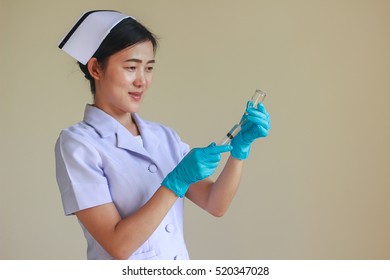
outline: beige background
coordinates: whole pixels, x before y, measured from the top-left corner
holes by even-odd
[[[145,101],[141,116],[171,126],[192,146],[202,146],[219,139],[240,118],[247,100],[258,87],[269,93],[265,102],[272,118],[272,129],[269,138],[257,142],[247,163],[240,190],[227,215],[220,219],[213,218],[188,202],[186,208],[186,237],[191,257],[195,259],[390,259],[390,146],[390,15],[390,2],[386,0],[346,1],[273,1],[269,0],[209,1],[150,0],[53,1],[0,0],[0,118],[1,122],[0,259],[84,259],[86,255],[84,238],[75,217],[64,217],[55,175],[53,148],[60,130],[80,120],[86,103],[91,102],[88,85],[72,59],[55,46],[85,9],[117,9],[136,17],[160,37],[154,84]]]

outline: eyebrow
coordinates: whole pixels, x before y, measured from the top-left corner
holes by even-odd
[[[132,58],[134,59],[128,59],[123,62],[135,62],[140,63],[144,62],[140,59]],[[155,60],[154,59],[152,60],[147,61],[147,64],[151,63],[155,63]]]

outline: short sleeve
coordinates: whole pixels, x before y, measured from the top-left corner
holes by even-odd
[[[85,137],[76,133],[67,130],[61,132],[55,146],[56,172],[57,182],[60,190],[64,211],[66,215],[74,214],[77,211],[112,202],[108,183],[103,171],[101,158],[99,153],[91,142],[90,144]]]
[[[179,151],[178,149],[179,155],[179,161],[183,158],[188,154],[190,150],[190,146],[186,143],[182,141],[179,135],[174,131],[173,132],[174,136],[176,139],[176,140],[178,143]]]

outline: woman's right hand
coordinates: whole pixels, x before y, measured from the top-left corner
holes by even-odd
[[[187,191],[190,185],[206,178],[213,174],[221,159],[221,153],[227,152],[232,150],[232,147],[228,145],[221,146],[217,146],[212,142],[209,146],[202,148],[196,148],[192,149],[166,177],[161,185],[171,190],[179,197],[183,197]]]

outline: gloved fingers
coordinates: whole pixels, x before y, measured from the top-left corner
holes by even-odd
[[[251,108],[252,108],[254,103],[252,102],[254,101],[249,100],[248,102],[247,100],[246,109]]]
[[[266,129],[270,129],[271,125],[270,118],[265,116],[261,118],[257,117],[249,116],[248,117],[245,123],[264,127]],[[243,126],[244,128],[244,125]]]
[[[198,171],[195,176],[196,176],[197,180],[201,180],[206,178],[213,174],[218,166],[219,162],[219,161],[215,162],[212,162],[200,163],[198,167]]]
[[[258,104],[257,105],[257,110],[264,113],[268,114],[267,110],[266,109],[264,104],[262,103]]]
[[[220,161],[219,160],[217,161],[209,161],[206,163],[201,164],[201,169],[204,170],[215,170],[217,168]]]
[[[264,105],[265,104],[259,104],[258,103],[257,108],[253,107],[247,107],[246,112],[243,117],[245,117],[249,115],[255,115],[259,113],[262,113],[269,117],[269,114],[266,109]]]
[[[252,121],[256,122],[256,119],[261,120],[265,120],[269,122],[270,121],[270,117],[267,113],[263,113],[258,111],[249,111],[249,112],[246,119],[248,120],[249,119]]]
[[[263,103],[258,103],[256,107],[254,106],[252,105],[254,105],[253,101],[248,101],[246,105],[246,109],[253,108],[263,112],[267,112],[266,111],[265,107]]]
[[[253,141],[255,139],[260,137],[264,137],[268,136],[269,131],[271,127],[270,123],[269,122],[261,124],[254,124],[248,121],[249,122],[245,122],[242,126],[242,131],[244,132],[243,137],[244,141],[249,142]]]
[[[240,123],[244,121],[245,121],[245,118],[246,120],[248,114],[247,110],[251,108],[253,108],[253,101],[248,101],[246,105],[246,111],[242,116],[240,122]]]
[[[256,138],[263,137],[267,137],[269,133],[269,128],[265,128],[265,127],[259,125],[255,131],[254,129],[254,137]]]
[[[200,164],[204,166],[206,166],[219,163],[221,159],[221,153],[229,151],[233,148],[227,145],[225,146],[217,146],[214,142],[209,145],[209,146],[202,148],[194,148],[193,151],[194,155],[194,159]]]
[[[200,161],[202,165],[207,166],[212,166],[213,164],[217,164],[219,163],[221,159],[221,155],[219,154],[204,154],[202,158],[199,159],[199,163]]]
[[[265,107],[263,104],[258,104],[257,108],[247,108],[246,113],[248,118],[248,116],[251,116],[256,117],[268,119],[266,120],[270,121],[270,116]]]
[[[220,155],[222,153],[228,152],[232,150],[232,147],[229,145],[224,145],[216,146],[215,143],[213,143],[208,146],[208,147],[204,149],[205,153],[209,154],[210,155]]]
[[[254,108],[248,108],[246,111],[247,116],[257,116],[261,117],[265,116],[266,118],[270,118],[270,117],[269,113],[265,110],[265,107],[261,106],[261,110]]]
[[[207,164],[209,162],[219,162],[221,158],[221,153],[226,151],[230,151],[232,148],[229,146],[215,146],[215,143],[212,143],[212,144],[204,148],[195,148],[191,150],[190,154],[192,154],[192,159],[203,164]]]
[[[217,143],[213,142],[211,143],[206,147],[212,147],[217,145],[215,144]]]

